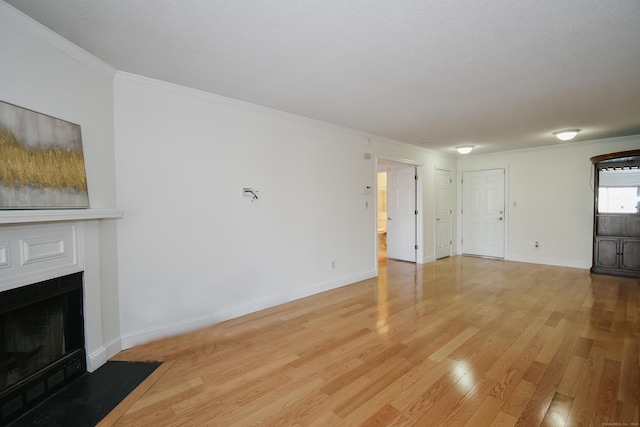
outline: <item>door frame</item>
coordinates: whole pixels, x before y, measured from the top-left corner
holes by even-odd
[[[504,257],[501,259],[509,260],[509,229],[510,209],[511,205],[510,198],[509,185],[510,165],[501,165],[489,166],[478,168],[473,168],[459,169],[457,172],[457,184],[459,188],[456,192],[457,209],[456,216],[456,228],[457,232],[456,243],[456,255],[463,255],[461,239],[463,238],[462,231],[462,216],[463,202],[462,198],[463,188],[462,178],[464,172],[476,172],[489,170],[504,169],[504,201],[505,205],[504,218]]]
[[[401,167],[414,167],[418,178],[415,184],[416,209],[418,213],[416,216],[416,243],[419,247],[416,251],[416,264],[424,264],[424,243],[423,220],[423,184],[424,178],[423,163],[408,159],[389,156],[377,156],[375,159],[374,178],[375,188],[374,195],[375,217],[374,226],[372,231],[374,236],[374,254],[376,276],[378,273],[378,248],[377,215],[378,197],[377,172],[384,172],[385,170],[380,168],[386,163],[396,164]]]

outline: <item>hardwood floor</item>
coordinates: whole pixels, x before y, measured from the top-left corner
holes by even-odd
[[[593,275],[585,270],[458,256],[423,265],[390,261],[381,263],[379,277],[235,319],[199,331],[133,348],[116,355],[115,360],[161,360],[163,365],[103,421],[100,425],[134,426],[237,426],[258,425],[281,426],[569,426],[638,425],[640,398],[640,279]]]

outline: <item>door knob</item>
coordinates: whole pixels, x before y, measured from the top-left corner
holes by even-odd
[[[390,217],[386,218],[389,220],[392,220],[392,218]]]
[[[502,221],[503,219],[503,217],[499,217],[498,220]]]

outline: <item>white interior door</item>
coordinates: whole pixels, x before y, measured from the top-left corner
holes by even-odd
[[[451,255],[451,248],[452,244],[451,235],[451,220],[452,214],[450,204],[450,190],[451,180],[450,171],[438,169],[436,169],[435,174],[436,196],[436,222],[435,226],[436,246],[436,259],[447,257]]]
[[[462,191],[462,235],[462,252],[465,254],[504,258],[504,218],[505,206],[504,169],[480,171],[463,172]]]
[[[416,262],[416,183],[415,179],[416,173],[414,166],[408,168],[392,169],[387,172],[387,257],[393,259]]]

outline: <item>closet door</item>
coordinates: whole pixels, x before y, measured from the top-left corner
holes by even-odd
[[[412,262],[416,262],[416,184],[415,179],[416,173],[415,166],[410,168],[392,169],[387,174],[387,194],[388,199],[387,210],[388,214],[387,223],[387,258]]]
[[[452,215],[450,205],[450,183],[451,185],[450,171],[438,169],[435,172],[436,196],[436,222],[435,226],[436,244],[436,260],[451,255],[452,238],[451,235],[451,219]]]

